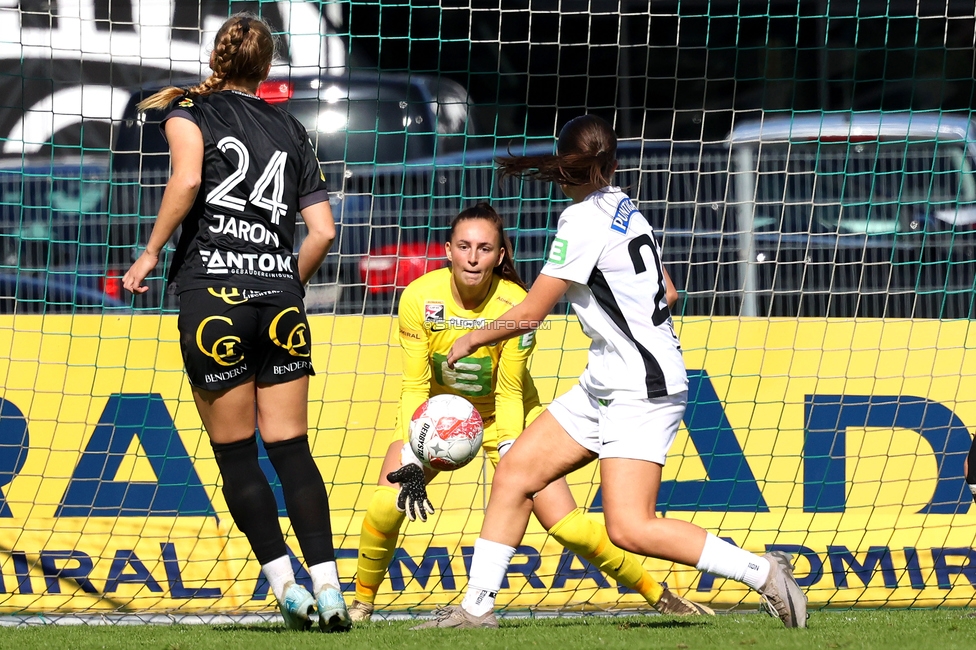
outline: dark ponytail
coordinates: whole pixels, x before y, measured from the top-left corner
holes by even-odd
[[[515,267],[512,243],[505,231],[503,219],[487,202],[480,202],[474,206],[467,208],[461,212],[451,221],[448,240],[452,241],[458,224],[462,221],[474,219],[483,219],[489,221],[495,226],[499,236],[500,246],[505,252],[502,262],[493,269],[493,273],[516,284],[524,290],[527,290],[527,286],[520,277]]]
[[[530,178],[567,186],[593,185],[603,187],[611,184],[616,162],[617,138],[611,125],[600,117],[593,115],[583,115],[567,122],[560,131],[556,154],[536,156],[509,156],[496,159],[500,175]]]

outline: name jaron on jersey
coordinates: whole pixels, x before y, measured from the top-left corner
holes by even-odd
[[[210,250],[200,249],[200,253],[208,274],[246,273],[252,275],[262,275],[276,277],[289,277],[293,275],[291,255],[286,255],[266,253],[243,253],[231,251]]]
[[[221,214],[215,214],[216,224],[210,225],[209,230],[212,232],[230,236],[257,244],[279,247],[279,236],[261,223],[254,223],[241,219]]]

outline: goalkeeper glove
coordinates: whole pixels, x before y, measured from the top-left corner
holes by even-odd
[[[426,523],[428,515],[434,513],[434,509],[428,497],[426,490],[424,471],[420,466],[413,464],[407,464],[387,475],[387,480],[400,485],[396,506],[399,512],[405,512],[411,522],[419,518]]]

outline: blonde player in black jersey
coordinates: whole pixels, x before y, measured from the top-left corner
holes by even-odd
[[[445,362],[454,342],[478,323],[497,318],[524,299],[526,291],[512,261],[512,249],[500,216],[486,203],[463,210],[452,222],[445,250],[451,267],[430,272],[409,284],[400,299],[398,320],[403,372],[398,423],[381,469],[379,482],[368,507],[361,529],[355,599],[349,611],[354,622],[371,618],[375,598],[393,556],[404,516],[426,520],[433,510],[424,487],[438,472],[423,469],[409,446],[409,422],[416,409],[433,394],[459,394],[473,403],[486,423],[483,447],[495,466],[519,434],[543,410],[527,364],[534,347],[534,331],[504,344],[474,351],[450,369]],[[533,513],[559,543],[594,564],[621,584],[640,593],[656,610],[673,615],[712,614],[711,610],[674,594],[652,579],[636,558],[611,544],[604,526],[580,512],[565,480],[560,478],[534,496]]]
[[[160,250],[179,226],[183,227],[168,279],[180,297],[179,327],[181,348],[194,399],[211,442],[223,482],[222,492],[234,521],[247,538],[277,600],[286,625],[293,629],[307,629],[316,610],[322,631],[347,630],[351,623],[339,588],[327,493],[310,451],[307,433],[308,376],[312,374],[311,340],[303,303],[304,287],[323,260],[336,234],[327,189],[306,130],[294,117],[254,96],[269,71],[277,44],[267,23],[250,14],[237,14],[226,21],[217,32],[210,62],[213,74],[201,84],[190,89],[166,88],[140,103],[140,110],[169,108],[162,123],[172,156],[172,171],[147,248],[123,277],[124,288],[134,293],[145,293],[144,279],[157,266]],[[281,482],[287,511],[312,578],[314,596],[297,584],[279,523],[275,497],[258,461],[256,425]],[[296,260],[292,252],[298,211],[309,229]]]
[[[423,627],[492,627],[497,625],[493,612],[494,599],[516,548],[523,536],[536,491],[574,470],[599,458],[604,512],[610,539],[624,550],[687,565],[744,583],[760,592],[763,604],[789,627],[806,627],[806,598],[793,577],[790,556],[776,551],[759,556],[732,545],[687,521],[657,517],[656,506],[664,461],[682,420],[687,400],[687,376],[666,298],[668,283],[652,228],[627,196],[611,183],[616,167],[616,137],[609,123],[591,114],[571,120],[560,130],[556,155],[499,159],[502,174],[533,177],[557,183],[573,202],[561,215],[549,259],[524,300],[493,323],[459,338],[447,358],[451,365],[481,347],[526,333],[524,325],[544,319],[564,294],[571,303],[585,333],[592,339],[587,366],[577,386],[558,398],[526,429],[497,468],[481,534],[476,544],[466,595],[461,605],[442,611]]]

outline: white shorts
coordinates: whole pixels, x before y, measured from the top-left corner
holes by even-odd
[[[554,400],[548,407],[549,412],[575,441],[601,458],[623,458],[650,461],[663,466],[684,415],[687,399],[687,391],[672,395],[650,399],[619,399],[602,403],[578,385]]]

